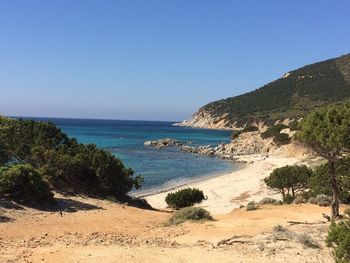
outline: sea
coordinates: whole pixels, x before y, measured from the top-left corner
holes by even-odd
[[[171,147],[160,149],[159,150],[149,146],[144,146],[144,142],[148,140],[155,140],[163,138],[173,138],[185,142],[190,145],[194,146],[199,145],[207,145],[216,146],[222,142],[226,143],[230,141],[231,131],[224,130],[204,129],[200,129],[187,127],[173,126],[174,122],[158,121],[103,120],[89,119],[45,118],[29,118],[41,121],[49,121],[55,124],[65,132],[68,136],[76,138],[80,143],[87,144],[95,144],[99,147],[109,151],[117,157],[121,159],[126,166],[132,168],[136,175],[141,175],[145,178],[142,188],[131,192],[132,195],[140,195],[149,194],[206,178],[212,177],[239,169],[239,165],[227,160],[223,160],[190,153],[185,153],[181,151],[176,147]]]

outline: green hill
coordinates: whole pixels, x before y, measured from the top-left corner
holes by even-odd
[[[338,58],[332,59],[305,66],[296,70],[286,73],[283,77],[265,85],[251,92],[241,95],[209,103],[201,108],[194,116],[192,121],[198,122],[203,115],[211,116],[214,124],[220,121],[224,123],[228,127],[234,123],[241,125],[247,122],[260,121],[270,122],[281,119],[300,117],[305,116],[312,108],[326,104],[342,102],[350,98],[350,54]]]

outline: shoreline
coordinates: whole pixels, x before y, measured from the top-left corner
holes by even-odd
[[[133,197],[140,198],[144,198],[150,196],[156,195],[161,193],[173,191],[178,189],[183,188],[189,185],[195,184],[208,180],[230,174],[244,168],[247,164],[248,163],[243,162],[233,163],[237,166],[234,168],[230,170],[232,171],[228,171],[210,174],[198,176],[193,178],[183,178],[183,182],[176,184],[176,180],[167,181],[170,185],[169,186],[165,185],[164,184],[158,187],[152,188],[142,193],[131,193],[132,198]],[[174,182],[173,184],[170,182]]]
[[[186,183],[180,186],[176,186],[169,189],[160,189],[158,193],[152,193],[139,196],[146,199],[151,206],[157,209],[163,209],[167,208],[165,198],[168,193],[188,187],[201,189],[208,198],[197,206],[202,207],[214,214],[226,214],[243,205],[245,206],[249,201],[259,201],[265,197],[269,197],[281,199],[280,194],[267,188],[263,180],[266,177],[276,168],[287,165],[291,165],[302,162],[301,158],[287,157],[279,155],[272,155],[268,158],[258,155],[251,155],[241,156],[240,159],[248,163],[237,170],[227,173],[209,178],[204,178],[195,182]]]

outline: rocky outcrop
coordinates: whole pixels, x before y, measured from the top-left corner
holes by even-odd
[[[178,140],[167,138],[154,141],[146,141],[144,145],[154,147],[158,149],[173,146],[177,147],[182,151],[188,153],[199,154],[212,157],[229,160],[238,161],[242,156],[251,155],[260,155],[264,157],[273,154],[292,157],[305,157],[313,154],[311,150],[306,148],[298,142],[293,140],[290,144],[279,146],[274,143],[272,138],[262,139],[260,131],[256,131],[252,132],[246,132],[242,133],[236,138],[229,143],[226,144],[222,143],[214,147],[210,145],[202,146],[192,146]],[[281,130],[281,132],[289,134],[292,138],[295,132],[288,129]]]
[[[169,138],[163,138],[158,140],[148,141],[144,142],[144,145],[147,146],[151,146],[159,149],[160,148],[168,147],[173,146],[183,146],[185,143],[175,139]]]
[[[226,118],[227,114],[223,114],[222,116],[218,117],[214,117],[211,113],[204,110],[200,110],[194,114],[191,120],[183,120],[185,121],[179,123],[175,123],[174,126],[178,126],[191,127],[198,128],[219,129],[226,129],[239,130],[242,128],[236,126],[236,123],[230,123]]]

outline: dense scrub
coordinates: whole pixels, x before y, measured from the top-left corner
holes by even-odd
[[[261,137],[264,139],[274,137],[280,134],[280,131],[286,128],[288,128],[289,127],[283,124],[277,124],[269,127],[268,128],[265,132],[261,133]]]
[[[107,197],[108,196],[113,196],[118,199],[124,199],[127,193],[134,187],[139,187],[142,180],[142,177],[134,177],[131,169],[125,167],[121,161],[110,153],[91,144],[87,145],[79,144],[75,139],[71,139],[52,123],[32,121],[30,120],[17,120],[4,118],[0,118],[0,160],[2,165],[9,164],[28,164],[38,171],[41,176],[47,180],[51,188],[60,192],[69,192],[91,194]]]
[[[0,196],[9,197],[19,202],[27,204],[43,204],[48,203],[53,201],[53,195],[51,191],[47,182],[42,178],[41,174],[30,165],[19,164],[9,167],[0,167]]]
[[[273,142],[277,145],[279,146],[283,145],[288,144],[292,141],[291,140],[288,134],[284,133],[280,133],[278,134],[273,138]]]
[[[170,193],[167,195],[165,200],[169,207],[171,207],[177,209],[194,205],[194,204],[201,203],[205,198],[203,192],[201,190],[193,188],[185,188],[187,189],[182,189],[177,191],[173,193]]]

